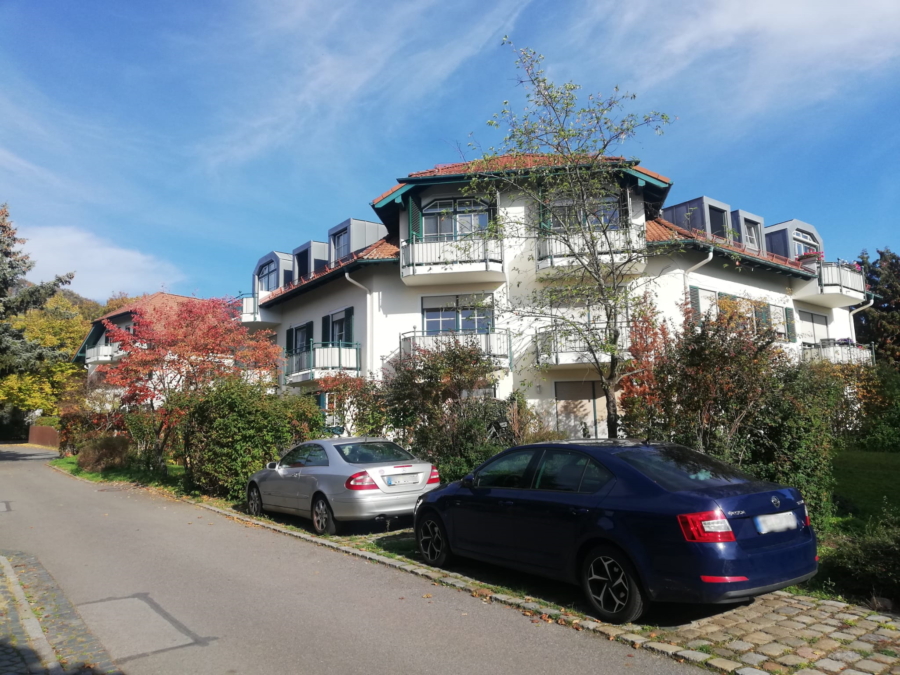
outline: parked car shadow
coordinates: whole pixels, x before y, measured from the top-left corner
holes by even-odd
[[[42,449],[12,444],[2,444],[0,447],[0,462],[13,461],[45,461],[59,456],[58,452],[50,448]]]

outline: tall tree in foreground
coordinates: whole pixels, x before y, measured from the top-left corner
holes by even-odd
[[[25,276],[36,264],[19,248],[26,241],[19,237],[13,223],[10,219],[7,206],[3,203],[0,207],[0,374],[35,372],[43,363],[64,358],[59,349],[28,338],[22,328],[15,327],[12,323],[14,317],[26,314],[27,310],[41,309],[62,286],[70,283],[73,277],[72,273],[56,276],[54,280],[37,284],[31,284],[25,281]]]
[[[900,256],[887,248],[877,251],[879,257],[872,261],[867,252],[863,251],[860,257],[860,263],[866,272],[866,282],[872,292],[877,296],[872,307],[855,315],[857,341],[864,343],[871,343],[875,345],[876,361],[900,370]]]
[[[508,101],[488,125],[506,128],[502,142],[473,163],[472,180],[466,191],[474,196],[498,194],[536,207],[527,209],[524,219],[501,213],[492,225],[492,235],[536,240],[537,252],[566,259],[568,264],[552,267],[535,287],[523,295],[513,294],[508,305],[497,309],[530,324],[553,326],[548,338],[554,345],[565,344],[567,351],[579,351],[597,374],[601,390],[605,393],[608,437],[619,435],[619,407],[614,393],[627,371],[626,344],[629,307],[641,291],[640,271],[650,252],[646,242],[644,226],[632,225],[631,193],[626,172],[638,163],[619,156],[621,146],[645,128],[660,133],[670,118],[655,111],[641,116],[626,111],[626,107],[635,97],[615,89],[610,96],[588,95],[583,103],[578,99],[579,86],[573,83],[553,84],[541,69],[543,57],[530,49],[516,49],[519,83],[525,87],[525,108],[517,114]],[[553,349],[539,340],[538,349]]]

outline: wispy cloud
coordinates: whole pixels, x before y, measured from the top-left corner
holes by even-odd
[[[23,248],[36,263],[34,269],[26,277],[33,282],[48,280],[59,274],[74,271],[76,276],[70,288],[91,299],[104,300],[113,292],[122,291],[132,294],[168,289],[185,279],[185,275],[175,266],[168,262],[138,250],[125,248],[80,228],[68,226],[20,228],[19,234],[27,240]]]

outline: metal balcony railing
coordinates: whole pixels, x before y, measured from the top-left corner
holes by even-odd
[[[636,252],[642,250],[645,245],[644,234],[638,226],[626,229],[610,229],[603,232],[597,232],[593,243],[584,235],[577,234],[567,235],[551,231],[537,239],[537,261],[543,261],[549,259],[570,257],[576,254],[587,254],[593,246],[598,253]]]
[[[241,303],[241,315],[245,316],[249,315],[254,317],[258,311],[258,300],[257,296],[250,294],[242,294],[237,298]]]
[[[548,327],[537,330],[535,339],[538,363],[542,365],[558,365],[562,363],[588,362],[590,355],[588,340],[577,334],[567,334],[555,327]],[[630,348],[630,327],[627,323],[623,323],[620,328],[618,343],[618,349],[621,354]],[[604,325],[599,324],[595,327],[598,332],[598,342],[594,345],[596,350],[602,338],[600,332],[604,329]]]
[[[455,236],[415,238],[405,240],[401,248],[401,267],[406,268],[421,266],[443,265],[447,266],[459,264],[484,263],[486,268],[492,263],[502,266],[504,254],[502,240],[469,235],[460,237]]]
[[[511,363],[511,343],[509,331],[474,332],[470,331],[458,331],[435,333],[423,331],[413,331],[400,335],[400,350],[401,356],[408,356],[418,351],[437,351],[456,344],[477,346],[481,351],[490,356],[501,359],[508,359]]]
[[[804,344],[801,348],[801,360],[806,361],[818,361],[823,360],[838,364],[875,365],[874,345],[847,344],[833,343],[828,341],[821,344]]]
[[[849,265],[842,263],[835,263],[823,262],[819,264],[819,284],[823,291],[831,291],[847,289],[861,293],[865,293],[866,289],[865,278],[862,272]]]
[[[113,343],[106,345],[98,345],[87,349],[85,356],[86,362],[106,361],[110,361],[118,357],[122,354],[119,343]]]
[[[355,342],[320,342],[310,344],[301,348],[286,353],[285,375],[289,376],[308,371],[325,370],[359,371],[361,366],[360,361],[360,344]]]

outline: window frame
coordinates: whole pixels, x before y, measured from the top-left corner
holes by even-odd
[[[760,243],[760,223],[749,219],[745,218],[744,223],[746,235],[746,246],[759,250],[761,248]]]
[[[523,448],[493,458],[476,470],[473,474],[473,487],[477,489],[499,489],[522,490],[529,490],[533,484],[536,466],[538,461],[543,455],[542,449],[538,448]],[[517,487],[499,486],[492,485],[484,486],[479,484],[480,475],[488,468],[492,465],[516,455],[525,453],[531,453],[531,457],[522,474],[522,485]]]
[[[349,228],[346,228],[337,232],[332,235],[333,261],[336,262],[350,255],[350,235]],[[339,241],[341,242],[339,246]]]
[[[495,331],[495,319],[493,299],[493,293],[468,293],[449,296],[422,296],[420,301],[421,307],[422,329],[426,335],[437,335],[454,333],[469,334],[489,334]],[[442,306],[426,307],[426,303],[430,298],[453,298],[453,305],[446,304]],[[471,318],[462,316],[464,312],[475,312],[476,329],[463,329],[463,322]],[[468,303],[460,300],[475,297],[480,297],[484,303]],[[429,329],[429,321],[438,321],[441,327],[438,331]],[[453,321],[453,328],[448,330],[443,327],[443,323]],[[483,331],[478,325],[479,320],[487,320]],[[439,312],[441,317],[429,317],[428,312]]]
[[[492,212],[492,208],[490,204],[476,198],[436,197],[421,208],[421,233],[418,237],[423,241],[454,241],[458,239],[475,236],[486,231],[490,223]],[[462,231],[460,224],[460,216],[480,216],[485,215],[483,224],[479,222],[477,228],[470,222],[468,231]],[[428,220],[433,219],[436,230],[433,234],[428,232]],[[450,224],[448,229],[444,227],[445,222]]]
[[[273,260],[269,260],[259,266],[257,270],[257,286],[259,291],[271,292],[278,288],[278,266],[277,262]],[[264,277],[267,280],[263,282]]]

